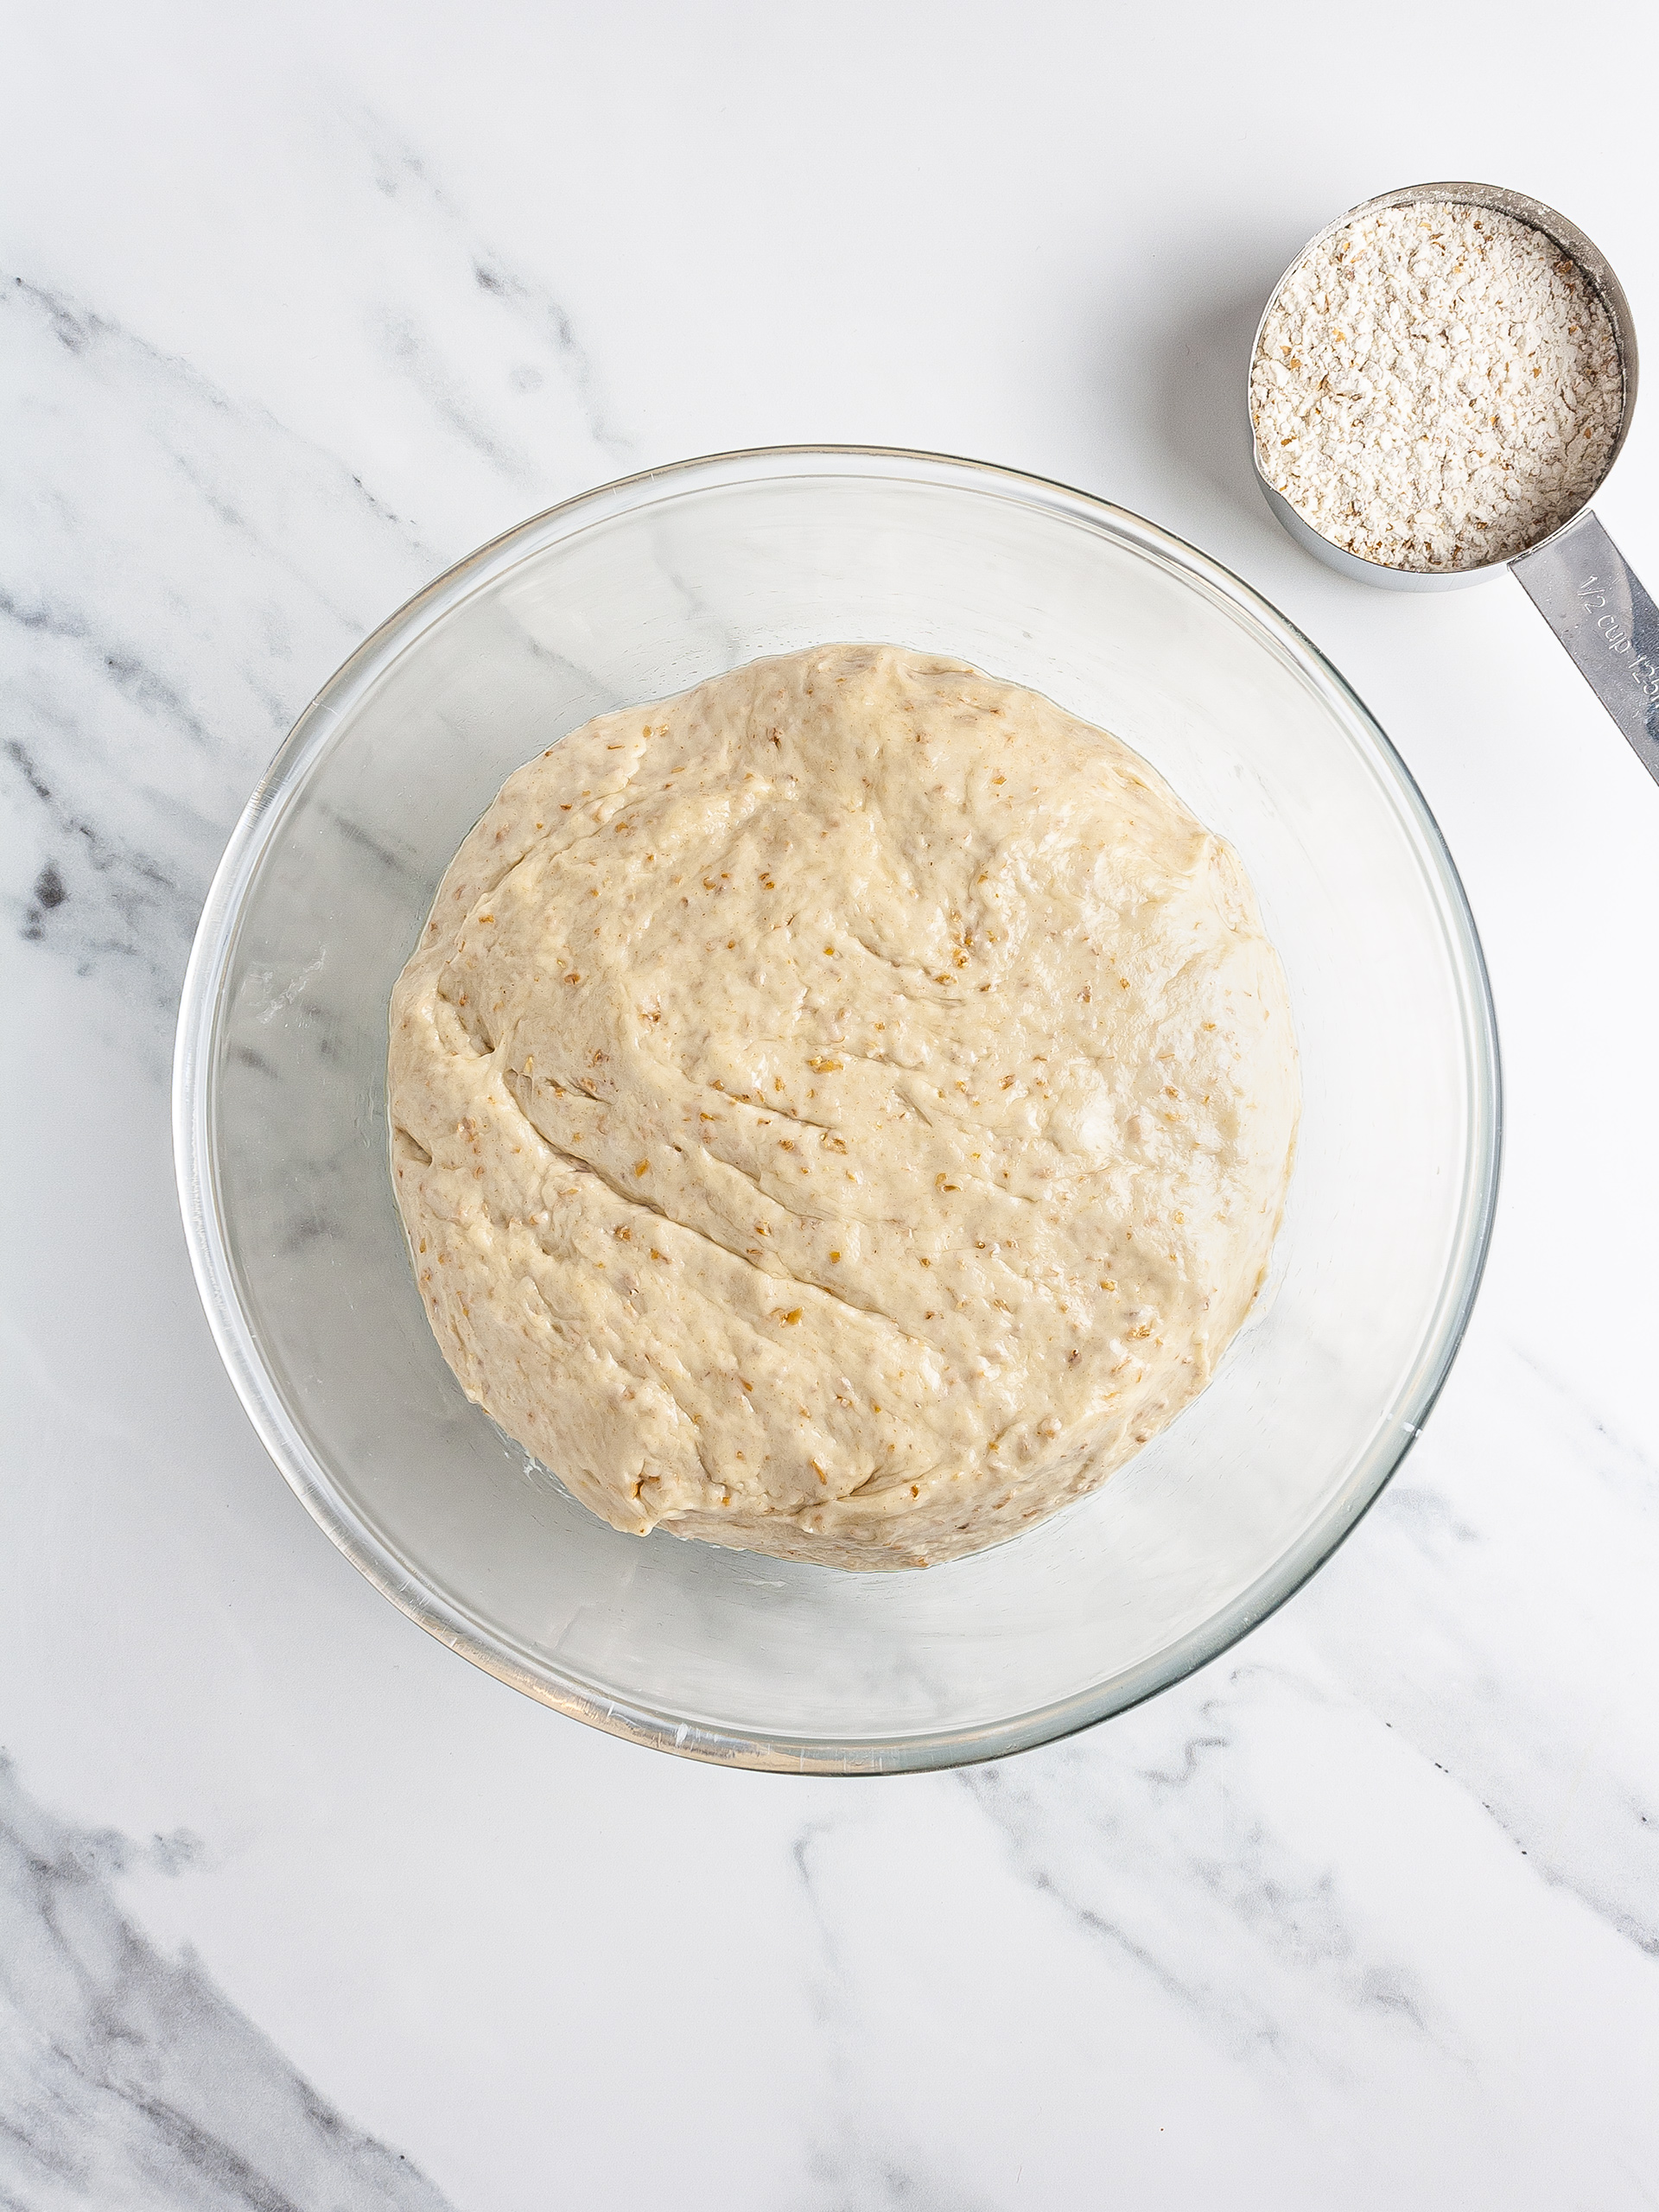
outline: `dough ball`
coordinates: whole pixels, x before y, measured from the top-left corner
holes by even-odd
[[[607,1522],[855,1568],[927,1566],[1001,1541],[1098,1485],[1202,1390],[1263,1281],[1290,1174],[1300,1091],[1285,981],[1239,862],[1132,751],[1041,697],[933,654],[843,643],[746,665],[663,704],[601,716],[516,772],[459,850],[391,1001],[389,1083],[397,1194],[432,1329],[466,1393]]]

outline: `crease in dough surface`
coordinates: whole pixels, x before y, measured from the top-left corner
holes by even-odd
[[[436,1340],[467,1394],[605,1521],[855,1568],[925,1566],[996,1543],[1098,1485],[1202,1390],[1263,1281],[1291,1172],[1300,1092],[1286,982],[1238,860],[1131,750],[1039,696],[944,658],[880,645],[836,644],[743,666],[668,702],[601,716],[516,772],[461,845],[391,999],[389,1077],[395,1190]]]

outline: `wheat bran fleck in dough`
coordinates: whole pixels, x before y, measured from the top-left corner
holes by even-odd
[[[744,666],[665,703],[601,716],[515,773],[460,849],[391,1002],[389,1078],[397,1192],[433,1331],[467,1393],[606,1521],[855,1568],[925,1566],[995,1543],[1097,1485],[1203,1389],[1262,1282],[1288,1179],[1300,1093],[1285,982],[1239,863],[1133,752],[1042,698],[950,660],[884,645],[834,645]]]

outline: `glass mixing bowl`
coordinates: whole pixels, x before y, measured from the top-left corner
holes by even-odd
[[[1028,1747],[1116,1713],[1217,1656],[1294,1590],[1352,1527],[1407,1451],[1449,1369],[1480,1275],[1497,1183],[1500,1096],[1494,1020],[1473,919],[1436,824],[1378,725],[1309,642],[1234,576],[1150,524],[1075,491],[984,465],[905,453],[817,448],[734,454],[652,472],[570,501],[486,546],[428,588],[362,646],[302,716],[235,830],[207,903],[182,996],[174,1101],[179,1178],[192,1259],[218,1345],[252,1421],[289,1483],[346,1554],[416,1622],[500,1679],[564,1712],[639,1742],[734,1764],[822,1773],[930,1769]],[[465,1399],[438,1352],[413,1281],[391,1188],[385,1103],[387,1000],[448,860],[511,769],[601,710],[657,699],[754,657],[846,638],[938,650],[1039,690],[1129,742],[1243,855],[1290,982],[1306,1091],[1298,1165],[1269,1287],[1206,1393],[1099,1492],[997,1549],[924,1572],[850,1574],[604,1527]]]

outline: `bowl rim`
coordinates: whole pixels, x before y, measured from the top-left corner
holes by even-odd
[[[321,687],[275,754],[230,836],[203,906],[182,985],[173,1068],[172,1110],[175,1166],[187,1248],[211,1333],[245,1411],[276,1467],[319,1525],[357,1569],[418,1626],[499,1680],[562,1713],[632,1742],[720,1765],[817,1775],[926,1771],[981,1762],[1062,1738],[1128,1709],[1222,1656],[1286,1602],[1335,1552],[1380,1495],[1416,1440],[1454,1362],[1477,1296],[1490,1247],[1502,1154],[1502,1077],[1495,1010],[1483,950],[1465,891],[1443,836],[1409,770],[1360,697],[1306,636],[1246,582],[1184,540],[1114,503],[1050,479],[993,463],[901,448],[808,443],[734,449],[648,468],[572,496],[499,534],[435,578],[391,613]],[[308,765],[352,707],[406,648],[477,590],[522,560],[620,515],[680,493],[798,476],[853,479],[868,476],[1016,497],[1128,545],[1219,601],[1334,709],[1368,737],[1432,870],[1464,999],[1472,1143],[1452,1252],[1436,1310],[1395,1406],[1398,1433],[1391,1452],[1376,1447],[1335,1500],[1271,1569],[1197,1629],[1090,1688],[995,1722],[856,1742],[703,1726],[642,1704],[601,1696],[514,1646],[417,1581],[340,1491],[292,1421],[241,1308],[218,1201],[213,1141],[214,1050],[226,975],[247,891]]]

